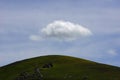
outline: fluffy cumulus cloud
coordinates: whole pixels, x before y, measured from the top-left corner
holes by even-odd
[[[45,27],[40,30],[40,31],[42,35],[38,36],[37,35],[31,36],[31,39],[34,40],[39,40],[40,37],[45,38],[50,38],[60,40],[64,40],[68,41],[75,40],[82,37],[90,36],[92,33],[89,29],[82,26],[78,24],[75,24],[71,22],[67,21],[55,21],[49,24]]]

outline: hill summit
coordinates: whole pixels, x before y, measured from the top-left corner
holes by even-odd
[[[14,63],[1,67],[0,68],[0,80],[17,80],[17,78],[21,77],[20,75],[24,73],[27,73],[23,75],[25,75],[30,74],[23,80],[120,80],[120,68],[118,67],[102,64],[98,63],[83,59],[68,56],[54,55],[51,55],[47,56],[42,56],[33,58],[20,61]],[[33,79],[29,76],[33,76],[34,75]],[[40,79],[37,78],[39,77]]]

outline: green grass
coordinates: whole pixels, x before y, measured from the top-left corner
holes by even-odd
[[[101,64],[94,62],[82,59],[66,56],[52,55],[50,56],[43,56],[29,59],[25,60],[24,60],[7,65],[0,68],[0,80],[14,80],[21,72],[26,71],[30,73],[32,73],[35,67],[35,65],[39,66],[39,68],[41,68],[41,73],[43,74],[44,80],[83,80],[81,79],[85,76],[88,76],[88,80],[120,80],[120,69],[119,67],[111,66],[103,64]],[[45,63],[48,63],[51,62],[53,63],[53,67],[52,68],[44,69],[42,67]],[[67,77],[70,76],[71,76],[71,78]]]

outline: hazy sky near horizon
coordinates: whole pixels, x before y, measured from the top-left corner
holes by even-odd
[[[43,55],[49,55],[53,54],[62,55],[68,55],[86,59],[102,63],[118,66],[120,66],[120,62],[119,64],[120,58],[120,0],[0,0],[0,66],[2,66],[10,63],[13,62],[24,59]]]

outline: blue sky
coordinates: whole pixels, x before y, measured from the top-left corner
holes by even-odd
[[[120,4],[119,6],[120,1],[118,0],[66,0],[0,0],[0,66],[1,66],[20,60],[37,56],[54,54],[63,55],[68,55],[86,59],[102,63],[118,66],[120,66],[120,31],[120,15],[119,17],[120,11]],[[32,35],[36,35],[43,36],[40,33],[41,30],[51,23],[52,23],[59,20],[61,20],[65,22],[68,21],[74,24],[78,24],[84,26],[92,32],[92,35],[88,37],[77,38],[76,40],[68,41],[61,41],[48,38],[46,38],[42,40],[35,41],[30,39],[31,34]]]

